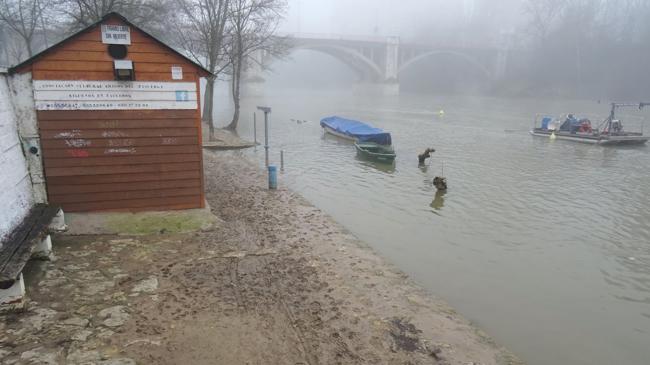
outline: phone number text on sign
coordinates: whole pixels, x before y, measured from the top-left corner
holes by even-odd
[[[152,110],[193,110],[198,108],[197,101],[177,102],[172,101],[126,102],[90,102],[68,101],[36,101],[36,110],[40,110],[44,111],[49,110]]]

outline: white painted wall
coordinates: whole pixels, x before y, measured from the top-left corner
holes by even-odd
[[[26,73],[14,74],[8,77],[11,99],[18,126],[18,132],[22,140],[23,151],[28,151],[32,147],[36,148],[37,154],[26,153],[26,158],[31,180],[33,194],[35,203],[47,203],[46,185],[41,154],[40,138],[38,130],[37,116],[35,106],[32,76],[30,72]]]
[[[0,244],[6,236],[27,214],[34,202],[30,177],[26,161],[19,137],[17,126],[17,120],[11,100],[12,100],[6,74],[0,69]]]

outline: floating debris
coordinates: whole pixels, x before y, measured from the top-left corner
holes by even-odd
[[[424,152],[418,155],[418,159],[419,165],[423,165],[426,161],[426,159],[430,158],[432,153],[436,152],[434,148],[427,148]]]
[[[433,185],[440,191],[446,191],[447,189],[447,182],[445,177],[440,177],[438,176],[433,179]]]

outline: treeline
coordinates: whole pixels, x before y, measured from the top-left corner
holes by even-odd
[[[526,21],[522,31],[521,48],[530,50],[529,67],[518,67],[519,71],[512,75],[508,81],[525,85],[525,91],[533,95],[544,94],[556,96],[610,100],[615,99],[629,99],[633,101],[650,98],[650,11],[650,0],[525,0],[523,9]]]
[[[240,83],[244,72],[254,60],[251,56],[254,52],[261,51],[279,55],[286,49],[284,40],[275,36],[276,30],[286,10],[286,0],[0,0],[0,65],[14,65],[48,47],[69,35],[102,19],[107,13],[118,12],[142,28],[169,44],[213,73],[207,81],[204,109],[204,118],[209,126],[210,138],[214,138],[213,107],[214,84],[217,78],[229,79],[232,89],[235,111],[228,128],[236,129],[239,118]]]
[[[452,15],[452,19],[462,19],[447,27],[441,26],[440,15],[433,14],[429,23],[423,23],[412,41],[444,46],[499,48],[510,50],[505,78],[497,81],[486,81],[478,77],[471,80],[472,72],[465,72],[460,68],[467,66],[459,62],[447,61],[448,69],[421,64],[417,71],[430,74],[435,80],[454,85],[461,79],[470,93],[476,89],[476,83],[482,83],[480,90],[495,94],[600,99],[604,100],[621,99],[637,100],[650,98],[650,0],[473,0],[471,15]],[[414,81],[426,86],[427,77],[412,76]],[[430,59],[429,63],[445,61]]]

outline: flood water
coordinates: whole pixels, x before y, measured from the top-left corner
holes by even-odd
[[[318,206],[437,296],[444,298],[460,312],[530,364],[649,364],[650,360],[650,147],[612,148],[535,138],[527,134],[535,113],[582,111],[607,116],[608,106],[596,103],[416,95],[382,97],[346,91],[275,90],[262,97],[245,99],[239,134],[252,140],[252,112],[256,105],[271,105],[271,162],[279,165],[280,149],[285,151],[286,167],[279,180]],[[331,114],[366,120],[391,132],[398,157],[394,166],[383,166],[357,159],[353,144],[324,135],[317,121]],[[419,169],[416,155],[429,146],[437,150],[427,166]],[[430,181],[444,172],[450,188],[446,194],[438,194]],[[246,153],[263,164],[264,148]],[[262,116],[258,114],[258,139],[262,139]]]

